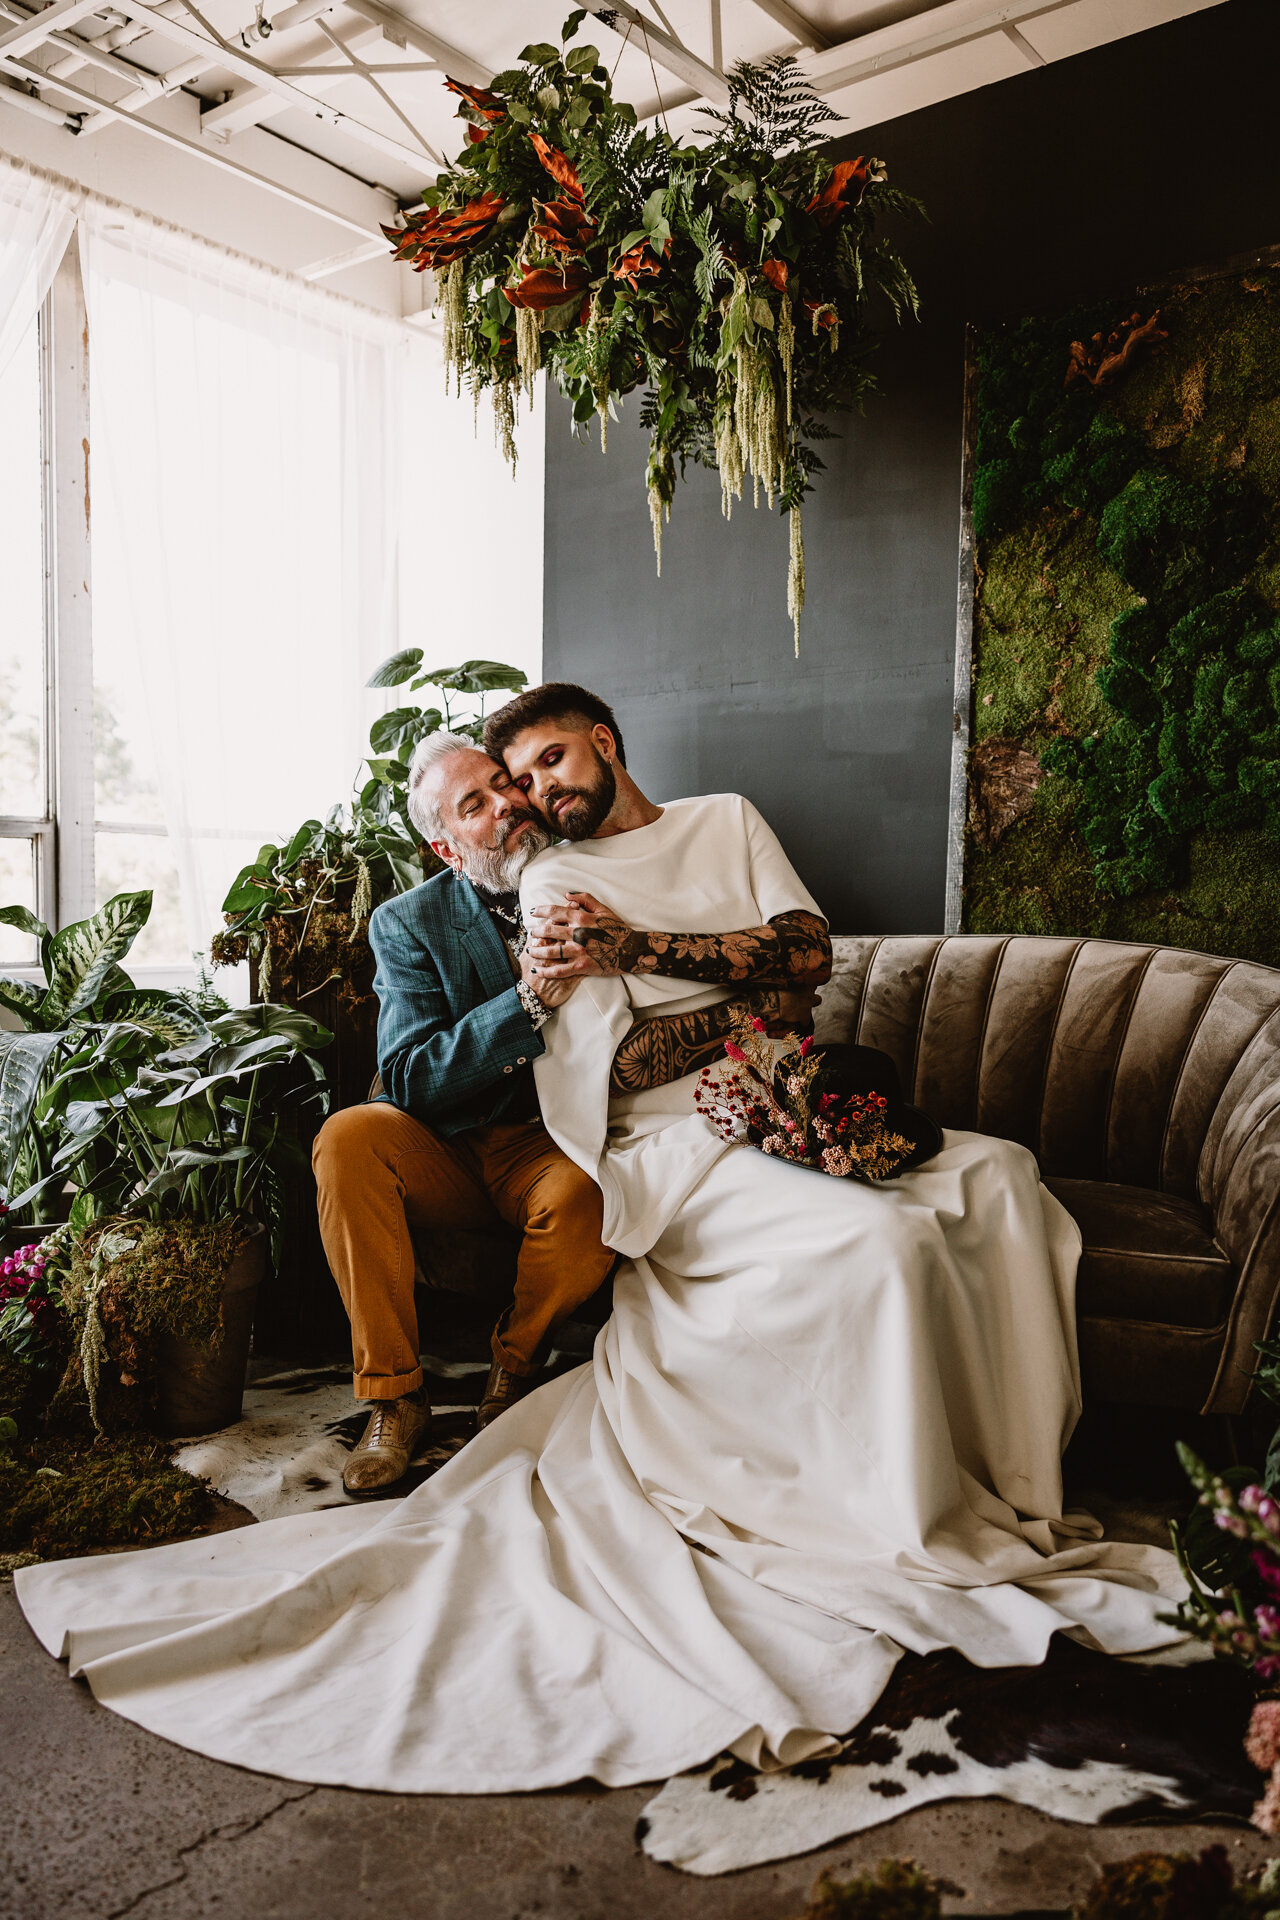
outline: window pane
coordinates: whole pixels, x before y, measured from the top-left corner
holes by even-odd
[[[34,841],[0,837],[0,906],[23,905],[34,912],[36,903]],[[38,958],[35,941],[15,928],[0,924],[0,967],[35,965]]]
[[[100,833],[95,836],[95,876],[97,905],[120,893],[152,889],[154,896],[150,918],[121,964],[130,974],[136,966],[190,966],[190,953],[181,910],[178,877],[169,840],[164,836]]]
[[[122,964],[127,972],[136,967],[190,967],[193,957],[182,913],[179,880],[172,843],[166,835],[99,833],[95,836],[96,899],[100,905],[118,893],[152,889],[154,897],[150,919]],[[192,842],[193,883],[219,904],[239,871],[256,857],[262,840],[215,834]],[[206,955],[210,939],[223,925],[216,912],[201,945]]]
[[[39,354],[37,329],[34,324],[0,379],[0,581],[3,585],[3,613],[0,628],[0,813],[45,817],[43,758],[43,564]]]

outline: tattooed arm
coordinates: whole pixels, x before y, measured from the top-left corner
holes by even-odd
[[[815,996],[812,991],[765,988],[743,997],[687,1013],[653,1016],[637,1021],[616,1050],[610,1080],[611,1095],[629,1094],[668,1083],[723,1058],[725,1039],[730,1035],[736,1016],[763,1018],[769,1031],[783,1035],[795,1029],[811,1027]]]
[[[564,905],[531,908],[537,929],[528,942],[533,964],[550,980],[577,976],[654,973],[712,984],[748,983],[810,989],[822,986],[831,975],[831,943],[824,922],[814,914],[798,911],[775,916],[767,925],[721,934],[659,932],[634,929],[589,893],[569,893]]]

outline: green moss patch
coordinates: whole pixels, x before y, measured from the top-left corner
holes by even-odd
[[[974,738],[1034,754],[1047,775],[1010,826],[993,834],[980,784],[991,757],[973,759],[964,923],[973,931],[1028,931],[1144,938],[1280,963],[1280,278],[1272,271],[1177,289],[1166,297],[1029,322],[982,342],[974,499],[981,577],[975,617]],[[1067,373],[1073,359],[1094,372],[1138,318],[1144,337],[1109,382]]]
[[[146,1545],[198,1533],[208,1524],[215,1510],[206,1485],[170,1464],[168,1444],[146,1435],[86,1441],[38,1434],[17,1442],[7,1457],[0,1458],[0,1555],[34,1554],[41,1559],[73,1557],[97,1548]]]

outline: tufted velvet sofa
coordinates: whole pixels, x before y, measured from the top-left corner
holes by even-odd
[[[1084,1239],[1077,1298],[1084,1383],[1088,1399],[1230,1413],[1243,1409],[1256,1356],[1252,1345],[1269,1330],[1280,1286],[1280,970],[1174,949],[1085,939],[954,935],[835,938],[833,975],[816,1016],[819,1041],[851,1039],[883,1049],[896,1060],[907,1096],[946,1126],[1014,1138],[1036,1152],[1045,1182],[1074,1216]],[[510,1234],[439,1234],[417,1248],[425,1283],[487,1298],[496,1312],[510,1294],[515,1244]]]
[[[1269,1331],[1280,1285],[1280,970],[1181,950],[1091,939],[954,935],[836,938],[834,971],[817,1016],[818,1040],[854,1039],[893,1055],[909,1097],[945,1125],[1015,1139],[1035,1151],[1046,1184],[1076,1218],[1084,1238],[1077,1302],[1086,1398],[1227,1413],[1243,1408],[1256,1358],[1252,1345]]]

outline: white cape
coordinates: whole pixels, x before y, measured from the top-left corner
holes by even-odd
[[[901,1651],[956,1647],[978,1666],[1036,1664],[1059,1629],[1111,1653],[1143,1651],[1178,1637],[1155,1616],[1182,1592],[1172,1557],[1155,1549],[1102,1543],[1087,1516],[1062,1517],[1059,1454],[1080,1409],[1073,1298],[1079,1235],[1019,1145],[953,1132],[929,1164],[879,1189],[828,1178],[721,1142],[691,1109],[692,1078],[609,1109],[606,1080],[614,1046],[637,1010],[697,1004],[717,995],[655,978],[585,984],[558,1015],[537,1078],[549,1128],[602,1182],[611,1239],[626,1255],[592,1363],[530,1395],[403,1502],[305,1515],[151,1551],[38,1566],[17,1574],[18,1597],[43,1644],[86,1676],[99,1700],[139,1724],[208,1755],[299,1780],[401,1791],[489,1792],[548,1787],[590,1775],[611,1786],[650,1780],[704,1761],[726,1746],[753,1762],[788,1764],[822,1750],[873,1707]],[[543,854],[526,874],[526,902],[585,887],[636,925],[723,933],[812,903],[754,808],[729,796],[671,804],[650,828]]]

